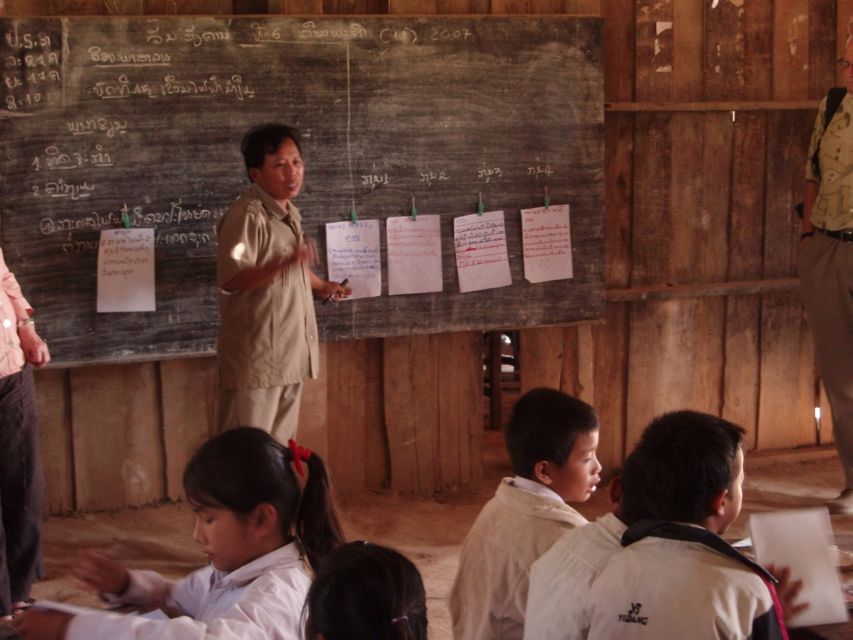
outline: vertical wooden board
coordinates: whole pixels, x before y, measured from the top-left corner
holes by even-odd
[[[763,277],[768,278],[791,277],[797,274],[799,229],[800,222],[793,208],[794,204],[801,200],[805,182],[804,173],[809,140],[814,126],[815,111],[796,112],[773,112],[768,114],[768,131],[773,133],[768,137],[766,203],[764,234]]]
[[[35,371],[35,379],[39,432],[39,444],[46,487],[46,497],[45,512],[52,515],[72,511],[75,507],[74,484],[70,414],[70,401],[67,369],[49,369]]]
[[[785,0],[774,3],[773,68],[773,100],[801,100],[808,98],[809,88],[809,10],[810,0]]]
[[[594,399],[592,403],[598,413],[600,422],[600,434],[598,452],[599,459],[606,470],[620,466],[624,458],[626,425],[625,421],[628,357],[628,325],[629,303],[608,303],[605,308],[605,324],[592,326],[594,349]]]
[[[388,487],[390,480],[390,466],[387,435],[384,418],[383,383],[383,348],[381,339],[367,340],[364,375],[365,381],[365,480],[367,489],[378,491]]]
[[[303,15],[310,16],[323,14],[323,0],[282,0],[282,6],[274,13],[280,13],[292,15]]]
[[[27,16],[51,15],[51,10],[52,0],[4,0],[4,2],[0,2],[0,16],[14,17]],[[5,3],[5,12],[2,10]]]
[[[200,445],[216,432],[217,424],[215,412],[218,404],[218,378],[217,361],[215,357],[203,357],[160,361],[161,397],[167,493],[170,499],[179,499],[183,494],[182,480],[184,469],[189,459]]]
[[[437,10],[439,14],[489,14],[490,4],[489,0],[437,0]]]
[[[570,15],[587,16],[598,16],[602,14],[601,2],[607,3],[613,0],[564,0],[563,13]]]
[[[318,378],[314,380],[308,379],[303,384],[297,438],[300,444],[318,453],[324,460],[328,461],[329,451],[328,439],[329,431],[328,411],[329,395],[328,347],[327,343],[319,343],[319,359],[320,369]]]
[[[392,15],[432,15],[437,13],[437,0],[388,0],[389,4],[389,13]]]
[[[588,404],[593,405],[595,397],[594,363],[594,347],[592,325],[582,325],[577,327],[576,334],[576,364],[574,390],[574,395]]]
[[[628,102],[634,100],[634,89],[635,21],[634,12],[636,0],[604,0],[602,7],[604,19],[604,68],[604,83],[605,102]]]
[[[633,188],[632,164],[634,125],[634,114],[610,112],[605,115],[605,273],[604,278],[606,287],[627,287],[630,281],[631,257],[631,223]]]
[[[681,113],[666,118],[653,118],[648,131],[642,131],[639,117],[635,149],[635,205],[632,226],[632,284],[676,284],[718,281],[725,277],[728,200],[729,196],[732,126],[727,114],[713,113],[703,114]],[[641,162],[651,166],[641,168]]]
[[[765,209],[764,194],[766,163],[765,149],[766,143],[766,113],[737,113],[734,131],[732,162],[731,208],[729,225],[728,250],[728,280],[760,279],[762,271],[763,213]]]
[[[758,449],[774,449],[816,444],[814,425],[815,386],[814,381],[814,352],[810,331],[807,324],[798,292],[763,295],[761,301],[762,329],[758,436],[757,443]]]
[[[165,473],[156,363],[136,363],[71,369],[72,426],[77,508],[83,511],[104,510],[145,504],[165,497]]]
[[[839,58],[843,53],[848,43],[853,36],[853,0],[836,0],[837,7],[836,24],[836,54]],[[836,65],[835,86],[845,86],[844,71],[840,66]]]
[[[491,12],[496,15],[519,14],[559,14],[564,12],[564,0],[491,0]]]
[[[385,420],[388,436],[391,465],[391,488],[402,492],[428,496],[435,492],[438,466],[435,449],[438,438],[438,356],[432,353],[430,335],[384,339],[383,351]]]
[[[697,298],[640,302],[632,305],[630,322],[626,449],[630,451],[651,418],[669,411],[688,409],[718,414],[721,401],[723,318],[723,298]]]
[[[631,285],[639,285],[667,282],[666,258],[672,241],[670,225],[670,189],[672,142],[670,128],[671,115],[665,114],[637,114],[634,132],[633,175],[633,219],[631,223]]]
[[[722,0],[716,3],[705,3],[704,90],[704,97],[708,100],[768,100],[770,96],[772,59],[771,55],[773,0],[751,0],[747,2],[732,0]]]
[[[673,94],[676,101],[688,101],[701,100],[703,91],[703,66],[702,62],[703,38],[703,3],[692,0],[674,0],[673,20],[674,24],[673,63]]]
[[[823,383],[821,383],[819,395],[820,421],[819,444],[823,445],[827,444],[831,444],[835,442],[832,418],[832,413]]]
[[[165,15],[169,14],[184,15],[192,14],[203,15],[230,15],[233,11],[233,2],[230,0],[145,0],[145,13],[149,15]]]
[[[525,393],[534,388],[540,387],[561,388],[565,355],[565,330],[561,327],[538,327],[519,330],[519,365],[521,384],[521,394]]]
[[[483,429],[481,417],[482,373],[482,338],[480,332],[458,332],[434,336],[435,345],[434,352],[440,360],[438,366],[440,373],[438,381],[439,427],[437,453],[440,471],[440,487],[442,491],[454,490],[464,486],[476,486],[482,478],[482,437]]]
[[[722,417],[743,427],[747,432],[744,438],[745,447],[751,450],[757,446],[759,371],[760,300],[753,296],[729,296],[725,302],[725,332],[722,407],[720,413]]]
[[[636,21],[635,38],[635,100],[640,101],[668,101],[681,98],[674,90],[673,78],[674,64],[674,15],[673,0],[636,0],[635,17]]]
[[[724,279],[727,268],[727,227],[731,179],[731,159],[733,126],[729,113],[708,113],[700,115],[679,114],[672,120],[672,139],[679,142],[672,147],[672,216],[671,225],[672,243],[668,270],[670,281],[679,283],[718,282]],[[698,147],[688,148],[695,142]]]
[[[368,343],[364,340],[327,343],[328,392],[327,396],[328,410],[328,463],[337,491],[340,495],[354,495],[362,493],[365,488],[365,464],[364,460],[365,434],[365,364]]]
[[[843,48],[836,45],[836,34],[834,30],[827,28],[836,18],[836,0],[813,0],[810,4],[809,27],[809,88],[808,97],[816,100],[822,98],[830,87],[835,86],[835,81],[837,65],[836,60],[843,52]]]
[[[323,13],[328,15],[343,14],[357,15],[366,14],[387,14],[389,9],[389,0],[323,0]]]

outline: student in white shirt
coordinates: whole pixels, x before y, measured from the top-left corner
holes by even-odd
[[[427,640],[427,614],[425,590],[419,571],[411,561],[395,550],[366,542],[360,541],[347,544],[331,554],[324,560],[309,591],[306,603],[307,617],[306,634],[307,640]]]
[[[622,536],[623,550],[613,555],[589,591],[587,610],[590,640],[684,638],[699,640],[741,639],[774,640],[788,638],[783,620],[783,604],[777,594],[778,581],[770,572],[738,553],[720,537],[737,517],[742,507],[744,471],[743,429],[719,417],[692,411],[678,411],[658,417],[648,426],[634,452],[637,483],[650,518],[633,523]]]
[[[587,524],[587,520],[566,502],[585,502],[596,489],[602,467],[596,457],[598,438],[598,420],[592,406],[557,390],[541,388],[528,392],[517,402],[505,432],[507,446],[516,476],[502,480],[494,497],[483,508],[468,535],[462,549],[459,568],[449,599],[454,637],[458,640],[518,640],[522,638],[530,565],[541,555],[567,530]]]
[[[570,530],[554,543],[552,547],[533,563],[531,569],[524,630],[524,640],[583,640],[587,635],[590,626],[586,616],[586,599],[593,583],[612,556],[622,549],[621,538],[629,524],[647,516],[635,475],[634,455],[626,459],[620,474],[611,480],[609,491],[611,503],[615,505],[614,511],[585,526]]]
[[[297,640],[303,636],[302,611],[311,580],[310,563],[317,562],[342,544],[341,529],[331,500],[329,481],[324,464],[318,456],[292,442],[286,448],[263,430],[247,427],[224,432],[205,443],[188,463],[183,480],[186,497],[197,513],[194,537],[211,564],[174,583],[153,572],[129,571],[102,553],[88,552],[78,568],[77,576],[111,601],[162,608],[177,618],[156,620],[99,611],[73,616],[61,612],[30,610],[16,625],[24,640],[173,640]]]

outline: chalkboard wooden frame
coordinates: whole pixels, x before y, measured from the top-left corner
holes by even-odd
[[[0,121],[0,239],[7,259],[38,314],[40,328],[59,364],[135,360],[214,352],[218,320],[214,222],[248,185],[238,146],[244,130],[262,121],[284,121],[301,129],[307,170],[304,191],[295,202],[305,215],[305,228],[324,251],[323,224],[347,219],[353,205],[362,220],[407,214],[414,195],[420,212],[442,216],[444,293],[387,296],[386,250],[382,223],[383,296],[316,307],[322,339],[333,340],[593,321],[603,317],[603,88],[601,19],[558,16],[516,17],[191,17],[32,18],[0,20],[0,58],[4,74]],[[136,226],[156,226],[157,312],[95,314],[97,245],[99,230],[119,226],[125,212]],[[487,210],[504,210],[513,286],[460,294],[453,247],[453,217],[475,212],[480,192]],[[546,185],[552,203],[571,205],[574,278],[532,285],[523,279],[519,209],[541,206]]]

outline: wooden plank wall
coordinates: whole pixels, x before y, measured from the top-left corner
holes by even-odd
[[[661,411],[687,407],[718,413],[747,427],[750,448],[792,447],[817,443],[812,409],[821,399],[811,340],[796,288],[797,221],[790,206],[800,199],[805,152],[818,100],[836,81],[834,59],[853,30],[853,0],[234,0],[5,0],[6,15],[284,13],[298,15],[337,14],[549,14],[603,15],[605,22],[605,207],[607,307],[602,325],[527,329],[521,332],[522,391],[542,384],[561,388],[595,404],[602,420],[600,456],[605,466],[617,466],[648,420]],[[481,476],[482,420],[482,340],[479,332],[323,344],[323,378],[306,386],[300,438],[326,457],[343,494],[383,489],[425,495],[477,484]],[[214,359],[201,358],[44,372],[37,374],[50,512],[115,508],[180,495],[180,470],[194,447],[213,430],[216,378]],[[820,442],[832,440],[826,428]]]

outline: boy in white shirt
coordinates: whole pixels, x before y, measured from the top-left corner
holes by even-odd
[[[542,388],[529,391],[517,402],[504,434],[516,477],[502,479],[494,497],[483,508],[467,537],[462,550],[459,569],[449,599],[454,636],[458,640],[521,640],[523,632],[530,566],[540,556],[567,530],[587,524],[586,519],[565,502],[585,502],[596,489],[602,468],[595,455],[598,442],[598,420],[594,410],[588,404],[556,390]]]
[[[613,554],[621,550],[621,538],[629,524],[647,516],[635,477],[634,455],[625,460],[621,474],[611,480],[609,491],[611,503],[615,505],[614,511],[585,526],[570,530],[554,543],[550,549],[534,562],[531,568],[524,632],[524,640],[581,640],[586,638],[589,628],[585,607],[590,588]]]

